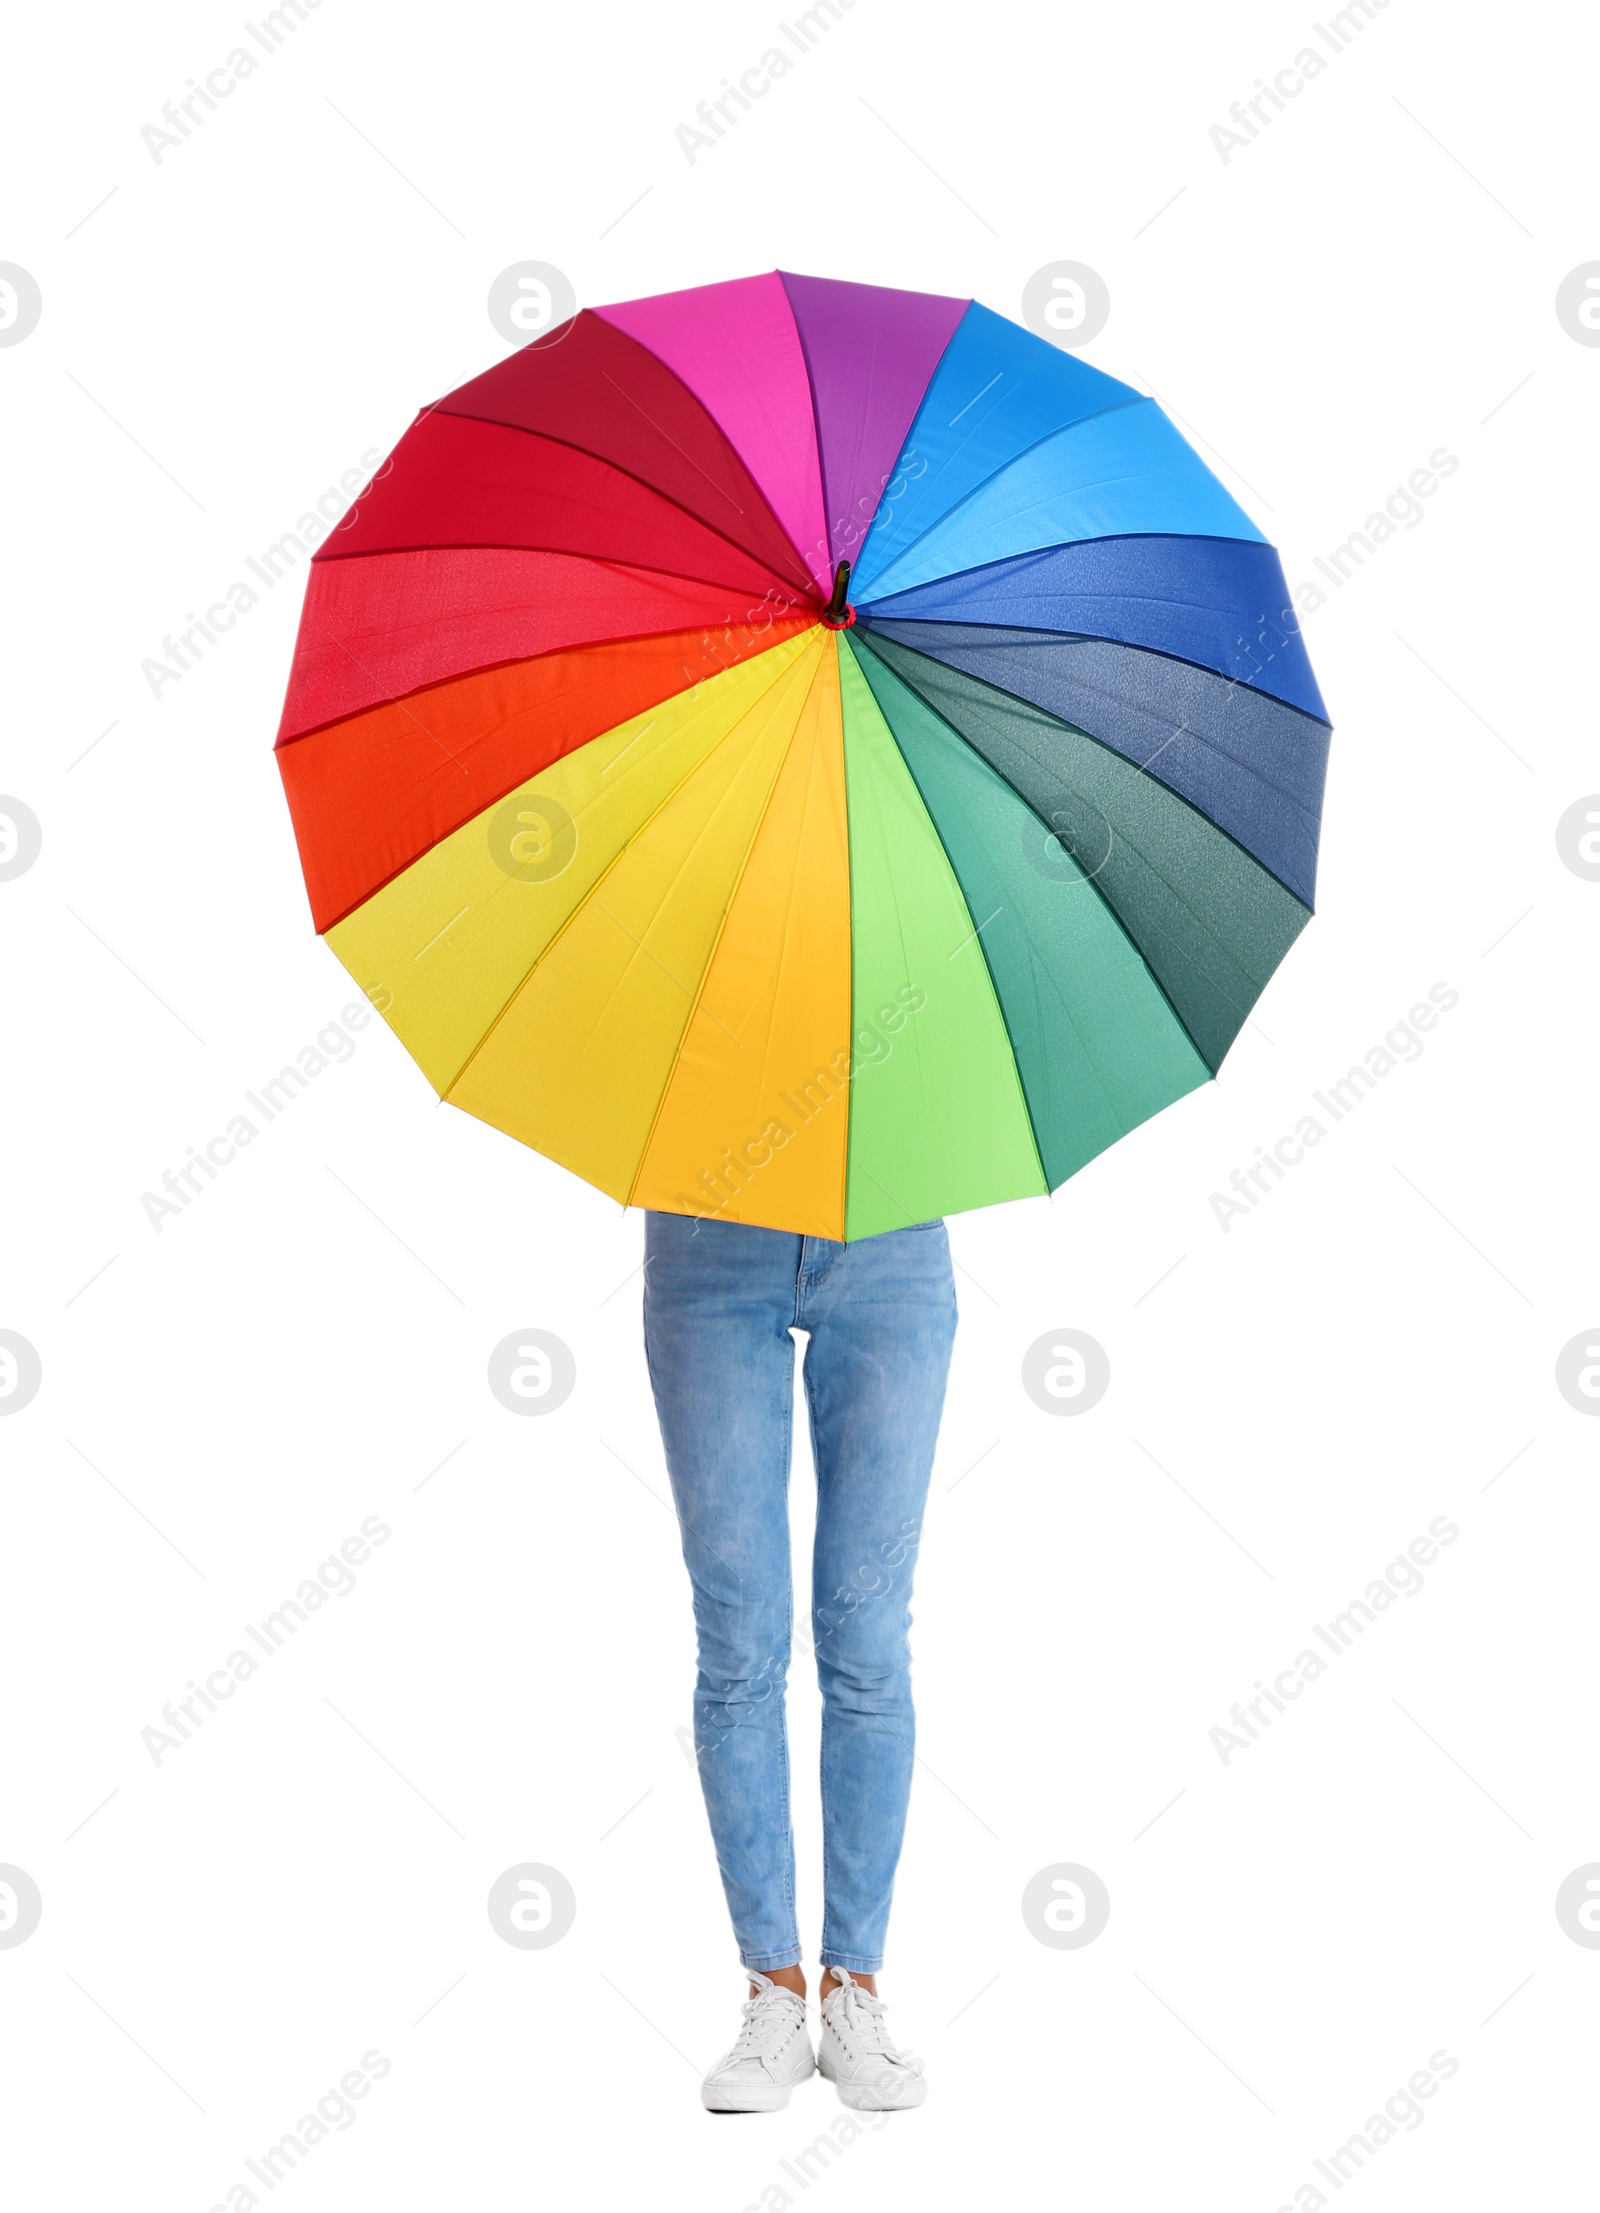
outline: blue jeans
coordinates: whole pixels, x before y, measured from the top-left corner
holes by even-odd
[[[784,1699],[794,1613],[787,1509],[795,1358],[791,1328],[809,1332],[803,1368],[818,1486],[811,1616],[823,1709],[821,1756],[825,1901],[821,1962],[868,1974],[880,1967],[911,1782],[914,1734],[908,1644],[910,1590],[957,1316],[947,1236],[940,1221],[847,1244],[730,1222],[654,1213],[647,1216],[644,1311],[647,1358],[692,1587],[699,1648],[694,1707],[697,1766],[742,1964],[763,1971],[800,1962]]]

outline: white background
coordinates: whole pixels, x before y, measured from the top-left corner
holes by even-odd
[[[241,40],[225,6],[27,11],[9,31],[1,254],[38,279],[43,320],[0,360],[6,439],[7,728],[1,785],[41,818],[43,858],[0,892],[7,1084],[1,1321],[39,1348],[43,1389],[3,1424],[4,1770],[0,1854],[41,1888],[38,1932],[0,1955],[0,2070],[18,2207],[208,2209],[368,2050],[392,2071],[279,2189],[296,2206],[847,2204],[1309,2206],[1314,2167],[1441,2048],[1460,2069],[1350,2186],[1368,2208],[1553,2201],[1588,2166],[1600,1959],[1557,1926],[1556,1885],[1600,1852],[1594,1733],[1597,1424],[1557,1392],[1557,1352],[1600,1319],[1592,1166],[1595,886],[1561,865],[1554,824],[1600,781],[1592,691],[1595,351],[1559,327],[1556,284],[1600,249],[1593,194],[1592,41],[1575,13],[1393,4],[1227,164],[1207,134],[1312,38],[1309,12],[1273,5],[1074,12],[860,0],[725,139],[690,165],[673,130],[775,41],[765,8],[440,9],[330,0],[159,165],[139,132]],[[157,700],[140,664],[415,408],[505,354],[484,307],[493,277],[526,257],[556,263],[590,304],[780,267],[975,297],[1010,316],[1041,263],[1088,262],[1113,299],[1090,359],[1162,396],[1301,579],[1441,445],[1460,470],[1307,625],[1335,734],[1318,911],[1214,1084],[1102,1157],[1057,1195],[953,1222],[962,1321],[917,1590],[918,1778],[883,1990],[933,2083],[929,2106],[837,2148],[838,2104],[819,2082],[776,2119],[707,2119],[695,2076],[732,2037],[741,1988],[683,1728],[693,1668],[689,1606],[639,1346],[640,1219],[434,1097],[380,1024],[157,1235],[140,1202],[354,996],[311,927],[271,749],[303,580],[285,581]],[[371,1514],[393,1529],[356,1581],[159,1769],[140,1735]],[[1440,1514],[1460,1538],[1267,1735],[1224,1767],[1207,1735]],[[1225,1235],[1208,1200],[1438,981],[1460,1004],[1325,1143]],[[579,1901],[572,1933],[543,1952],[503,1944],[484,1912],[493,1877],[521,1860],[559,1867]],[[486,1389],[490,1348],[532,1325],[573,1347],[577,1389],[546,1419],[516,1419]],[[1058,1861],[1088,1864],[1110,1888],[1110,1926],[1085,1950],[1049,1949],[1022,1922],[1024,1883]],[[1041,1413],[1019,1383],[1025,1349],[1068,1325],[1106,1346],[1112,1388],[1079,1420]],[[798,1780],[815,1773],[814,1690],[798,1657],[791,1699]],[[815,1944],[817,1820],[800,1787],[804,1931]],[[808,2192],[779,2164],[828,2128],[837,2151]]]

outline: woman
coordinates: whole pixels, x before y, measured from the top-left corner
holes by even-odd
[[[692,1588],[699,1647],[694,1719],[697,1764],[733,1927],[750,1986],[741,2036],[701,2086],[709,2111],[777,2110],[818,2064],[848,2106],[877,2111],[921,2105],[927,2092],[921,2066],[893,2045],[876,1990],[914,1763],[908,1641],[910,1587],[957,1317],[947,1235],[939,1220],[847,1243],[720,1220],[654,1213],[647,1215],[644,1314],[647,1357]],[[820,2051],[810,2045],[794,1894],[794,1860],[784,1702],[793,1613],[787,1498],[792,1436],[794,1330],[807,1333],[803,1372],[818,1486],[812,1588],[814,1637],[823,1708],[821,1754],[824,1866]]]

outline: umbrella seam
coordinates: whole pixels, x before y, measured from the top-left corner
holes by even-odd
[[[638,955],[642,953],[659,968],[688,995],[688,987],[682,983],[682,979],[677,977],[660,962],[649,950],[643,939],[635,938],[630,930],[615,915],[611,914],[609,909],[602,907],[601,910],[616,926],[622,930],[624,935],[629,937],[635,948],[634,955],[629,958],[624,967],[623,971],[613,983],[595,1019],[590,1026],[589,1037],[592,1038],[599,1025],[624,986],[637,961]],[[760,739],[756,739],[751,745],[745,756],[745,760],[734,771],[727,788],[725,788],[713,807],[711,815],[695,835],[692,841],[688,857],[682,862],[675,871],[668,889],[668,893],[675,889],[689,867],[699,847],[708,835],[719,809],[728,802],[729,793],[754,751]],[[750,708],[746,709],[726,735],[731,738],[735,729],[746,719],[746,715],[753,710],[756,702],[752,701]],[[541,962],[535,965],[535,970],[556,944],[556,939],[552,939],[550,946],[546,948],[546,954],[541,956]],[[591,893],[586,895],[584,901],[580,902],[580,906],[586,905],[598,886],[598,881],[596,886],[591,888]],[[713,950],[720,936],[722,925],[722,921],[719,921],[716,935],[713,939]],[[770,797],[771,787],[769,787],[767,798],[763,800],[762,805],[763,812]],[[787,750],[787,744],[779,756],[779,764],[781,768],[781,762]],[[487,1041],[490,1032],[485,1032],[485,1037],[480,1042],[480,1046]],[[573,920],[578,910],[574,909],[574,915],[568,917],[568,925]],[[564,935],[567,925],[563,925],[563,930],[557,933],[558,937]],[[677,1049],[674,1050],[673,1063],[669,1063],[669,1067],[675,1063]],[[621,1202],[625,1207],[628,1202],[626,1195]],[[631,1175],[628,1187],[630,1193],[632,1188],[632,1180]],[[524,985],[518,987],[519,994],[528,979],[524,979]],[[637,840],[631,839],[627,842],[630,846]],[[620,860],[622,856],[621,851],[615,859]],[[508,1009],[503,1008],[501,1012],[502,1017]],[[776,780],[777,770],[774,770],[774,784]],[[476,1053],[479,1048],[475,1048],[473,1057],[476,1057]],[[724,909],[723,921],[726,917],[726,909]],[[771,691],[774,687],[768,686],[767,691]],[[507,1008],[513,1002],[507,1001]],[[698,988],[694,998],[698,998]],[[685,1016],[685,1026],[689,1017]],[[497,1017],[496,1026],[501,1017]],[[609,876],[610,868],[605,873]],[[680,1032],[680,1046],[681,1042],[682,1032]],[[647,931],[650,925],[645,924]],[[605,1185],[598,1188],[607,1188]],[[621,850],[626,851],[627,846]],[[690,1004],[694,1003],[693,997]],[[702,970],[702,978],[705,971]],[[534,971],[530,971],[530,975],[536,971]],[[658,809],[657,814],[662,810]],[[743,866],[741,861],[741,871]]]
[[[1069,423],[1059,424],[997,464],[903,547],[898,550],[879,572],[879,578],[888,577],[932,532],[942,527],[1015,465],[1027,458],[1053,439],[1067,435],[1085,423],[1138,406],[1149,406],[1161,413],[1159,406],[1148,394],[1135,394],[1128,400],[1111,403]],[[923,583],[932,583],[943,579],[928,578]],[[1024,554],[1037,549],[1023,548],[1019,553]],[[902,586],[901,590],[921,588],[917,586]],[[1020,557],[1014,554],[1001,559]]]
[[[961,498],[903,550],[883,570],[878,580],[880,584],[891,576],[933,532],[945,528],[983,493],[991,489],[1012,469],[1056,439],[1066,438],[1081,426],[1080,421],[1058,427],[996,469]],[[1231,538],[1227,542],[1270,544],[1263,533],[1177,429],[1157,402],[1147,395],[1100,411],[1082,421],[1100,421],[1111,415],[1147,405],[1172,434],[1181,449],[1210,480],[1254,532],[1254,538]],[[1106,486],[1134,482],[1145,482],[1168,473],[1165,465],[1156,470],[1123,468],[1119,474],[1096,476],[1091,482],[1072,488],[1075,494],[1104,490]],[[1007,521],[1017,521],[1059,495],[1059,490],[1031,502],[1027,507],[1012,510]],[[943,576],[918,579],[918,585],[942,581]],[[1102,534],[1093,532],[1088,540],[1060,542],[1099,542]],[[1123,535],[1189,535],[1187,533],[1128,533]],[[1023,547],[1016,550],[1022,554],[1043,549]],[[914,584],[899,586],[900,591],[919,588]]]
[[[274,753],[388,707],[404,707],[408,701],[494,671],[527,666],[563,653],[602,651],[621,645],[637,644],[737,625],[698,622],[676,624],[663,629],[625,632],[549,646],[536,653],[515,655],[475,664],[396,693],[387,691],[363,705],[274,741]],[[354,667],[377,682],[376,676],[339,638],[324,634],[315,641],[343,654]],[[775,621],[792,620],[802,629],[817,618],[811,613],[775,617]]]
[[[755,561],[777,581],[787,583],[793,588],[793,579],[785,579],[768,561],[679,499],[620,463],[573,438],[563,437],[553,432],[507,421],[500,417],[466,413],[442,404],[433,412],[457,421],[477,422],[541,440],[581,454],[645,489],[715,536]],[[778,528],[782,546],[794,556],[797,568],[805,570],[797,550],[779,524]],[[815,582],[806,571],[803,589],[809,594],[816,592]]]
[[[1085,1063],[1089,1069],[1109,1121],[1117,1128],[1118,1138],[1127,1135],[1137,1123],[1125,1123],[1123,1115],[1114,1102],[1101,1068],[1099,1058],[1088,1042],[1069,1003],[1055,982],[1048,969],[1044,969],[1043,974],[1050,983],[1055,1002],[1077,1041]],[[1101,895],[1100,904],[1114,927],[1126,943],[1136,962],[1147,976],[1166,1005],[1175,1025],[1206,1072],[1206,1080],[1211,1080],[1215,1073],[1208,1060],[1192,1036],[1158,977],[1152,971],[1144,953],[1108,902]],[[954,725],[949,723],[930,702],[924,699],[923,703],[935,717],[949,729],[957,742],[972,752],[977,761],[1011,792],[1016,799],[1039,819],[1041,828],[1048,829],[1024,795],[1016,790],[970,742]],[[992,963],[988,963],[987,949],[982,947],[981,934],[975,932],[979,937],[980,947],[989,966],[990,979],[996,1002],[1010,1042],[1011,1038],[1010,1025],[1005,1013],[1004,999],[994,974]],[[1024,934],[1024,943],[1029,953],[1029,983],[1037,999],[1040,964],[1033,956],[1033,946]],[[1032,1109],[1028,1102],[1028,1087],[1013,1042],[1012,1052],[1029,1117],[1030,1127],[1033,1128]],[[1035,1130],[1035,1144],[1038,1151],[1047,1194],[1060,1187],[1050,1185],[1049,1170],[1044,1167],[1041,1147]],[[906,679],[901,678],[918,699],[923,697]],[[938,829],[930,807],[928,812],[936,834]],[[907,761],[907,770],[916,782],[915,771]],[[885,721],[893,736],[893,727],[885,716]],[[1085,877],[1085,881],[1094,886],[1094,879]],[[950,861],[952,874],[956,875],[953,861]],[[891,669],[892,675],[900,673]]]
[[[1127,400],[1109,401],[1104,405],[1041,434],[1003,461],[999,462],[983,477],[978,480],[952,505],[931,521],[892,556],[878,573],[885,576],[924,539],[1014,464],[1022,460],[1050,439],[1080,428],[1083,424],[1141,404],[1155,404],[1147,394],[1133,393]],[[910,449],[911,434],[915,429],[915,419],[900,452],[902,456]],[[866,543],[864,539],[862,567],[865,566]]]
[[[957,673],[1008,699],[1016,701],[1031,712],[1072,731],[1091,742],[1141,775],[1147,776],[1164,791],[1203,820],[1242,852],[1251,863],[1273,879],[1287,895],[1305,908],[1308,914],[1316,913],[1314,900],[1308,900],[1236,836],[1146,764],[1124,753],[1094,732],[1083,728],[1066,717],[1057,715],[1021,694],[954,664],[942,661],[939,656],[892,638],[887,643],[901,645],[905,651],[916,653],[938,666],[951,668]],[[1297,814],[1306,820],[1319,844],[1320,815],[1313,815],[1309,808],[1269,777],[1261,774],[1260,781],[1274,795],[1289,802]],[[1234,767],[1251,776],[1258,774],[1220,743],[1214,749]],[[1220,677],[1220,672],[1208,671],[1224,682],[1237,685],[1238,681]],[[861,626],[870,644],[871,624]],[[1312,856],[1314,874],[1318,851],[1314,844]],[[1128,645],[1125,650],[1144,651],[1149,649]],[[1331,738],[1331,726],[1319,725],[1328,729]],[[1112,645],[1121,641],[1105,640]],[[1199,740],[1200,732],[1192,732]],[[1314,722],[1318,718],[1306,718]],[[1214,743],[1208,739],[1201,742]]]
[[[984,963],[991,994],[1006,1042],[1014,1078],[1045,1195],[1049,1195],[1051,1189],[1048,1172],[1044,1164],[1040,1140],[1010,1025],[982,936],[982,926],[976,923],[965,889],[913,767],[900,745],[892,724],[873,693],[874,704],[895,751],[903,766],[942,858],[949,877],[969,921],[974,925],[972,934]],[[857,662],[863,683],[867,682],[865,670]],[[1096,1081],[1100,1083],[1099,1070],[1095,1068]],[[872,686],[867,683],[868,692],[872,694]]]
[[[1161,979],[1152,968],[1142,949],[1125,922],[1098,885],[1097,878],[1084,874],[1084,880],[1093,892],[1100,906],[1124,941],[1166,1006],[1175,1024],[1188,1045],[1207,1072],[1207,1080],[1214,1080],[1216,1073],[1208,1057],[1192,1034]],[[908,678],[899,678],[950,733],[957,742],[968,749],[985,770],[1006,788],[1034,817],[1040,824],[1041,829],[1053,834],[1052,826],[1046,823],[1024,794],[1019,791],[965,736],[948,718],[941,714],[936,705],[925,697]],[[1095,1072],[1095,1078],[1114,1120],[1120,1121],[1121,1117],[1115,1109],[1101,1073],[1095,1056],[1084,1041],[1070,1009],[1063,999],[1062,1006],[1083,1048],[1085,1057]],[[1004,1021],[1004,1007],[996,984],[995,995]],[[888,662],[882,662],[892,675],[899,676],[899,672]],[[1019,1084],[1023,1081],[1019,1062],[1018,1067]],[[908,773],[915,775],[908,762]],[[995,983],[991,967],[991,984]],[[956,873],[952,862],[952,874]],[[1048,1187],[1048,1175],[1046,1171],[1046,1182]],[[987,963],[987,953],[985,948],[985,958]],[[1027,1088],[1024,1083],[1024,1096]],[[1030,1111],[1030,1128],[1032,1120]]]
[[[385,877],[318,930],[318,935],[326,937],[329,932],[358,912],[374,898],[423,860],[445,842],[531,779],[526,772],[494,796],[473,807],[471,813],[454,823],[431,843],[409,860],[400,864],[390,871]],[[652,703],[657,709],[683,697],[686,693],[694,690],[697,685],[715,681],[718,676],[731,673],[737,668],[748,668],[760,660],[765,653],[777,650],[781,646],[804,634],[805,629],[815,626],[814,621],[810,623],[803,622],[786,638],[780,639],[739,661],[728,665],[715,671],[709,676],[692,679],[684,684],[676,691],[663,694],[660,700]],[[623,724],[613,724],[606,729],[594,733],[542,765],[533,775],[540,775],[582,750],[584,746],[594,743],[608,734],[610,729],[619,728]],[[634,715],[623,718],[624,722],[637,720],[640,714],[649,713],[650,707],[639,709]],[[658,634],[661,638],[688,634],[667,632]],[[401,699],[394,701],[394,705],[404,707],[405,694]],[[373,712],[384,703],[375,703],[374,708],[362,712]],[[307,732],[306,736],[316,736],[321,732]],[[347,717],[345,721],[356,720],[360,717]],[[534,656],[530,659],[540,659],[546,656]],[[596,641],[602,645],[612,641]],[[291,819],[293,822],[293,807],[291,802]],[[328,725],[324,728],[333,728],[339,725]],[[275,748],[275,758],[279,750],[288,750]],[[298,843],[298,825],[295,826]],[[280,774],[283,767],[280,761]],[[426,728],[419,723],[419,728]]]
[[[1051,1188],[1015,1044],[986,949],[982,942],[982,925],[976,925],[964,887],[913,768],[901,748],[896,734],[858,661],[858,671],[905,773],[931,833],[963,911],[974,925],[972,934],[983,960],[991,996],[1006,1044],[1017,1094],[1043,1188],[1042,1195],[1048,1196]],[[1095,1081],[1100,1082],[1098,1068]],[[846,638],[846,647],[852,643]]]
[[[785,542],[792,548],[810,575],[810,567],[800,546],[780,517],[749,463],[710,407],[656,348],[620,324],[612,323],[612,327],[621,331],[647,352],[677,379],[717,425],[739,456],[751,481],[767,505]],[[741,377],[748,402],[757,410],[773,444],[781,448],[786,442],[785,425],[767,408],[765,390],[756,375],[741,361]],[[761,272],[748,281],[759,283],[766,274],[776,281],[795,341],[797,358],[807,387],[808,401],[812,396],[809,371],[781,272]],[[812,412],[812,450],[816,463],[816,485],[819,510],[823,511],[824,535],[821,550],[826,555],[826,506],[813,405]],[[603,321],[611,321],[604,306],[593,311]],[[608,303],[615,307],[638,306],[638,302]],[[811,574],[812,588],[823,589],[820,580]]]
[[[521,976],[478,1041],[438,1095],[445,1101],[501,1023],[512,1004],[608,879],[621,860],[690,779],[732,735],[745,715],[782,680],[798,657],[797,653],[784,668],[776,670],[729,729],[702,755],[684,773],[631,834]]]
[[[865,591],[857,606],[862,622],[896,620],[948,622],[963,619],[949,614],[932,616],[896,612],[891,603],[917,592],[941,589],[1007,567],[1020,573],[1069,548],[1155,542],[1234,546],[1255,543],[1211,534],[1194,534],[1146,531],[1109,533],[1097,538],[1066,539],[948,572],[944,576],[879,597]],[[1016,629],[1050,636],[1089,637],[1167,658],[1241,685],[1254,694],[1271,699],[1331,731],[1334,726],[1326,713],[1317,714],[1281,694],[1184,655],[1139,641],[1116,638],[1105,632],[1051,630],[1036,623],[974,622],[972,626]],[[1221,612],[1201,601],[1166,602],[1149,593],[1128,590],[1090,595],[1140,605],[1181,604],[1190,609]],[[1300,645],[1305,672],[1320,702],[1321,692],[1298,626],[1293,634]],[[1264,540],[1259,542],[1278,559],[1280,577],[1282,573],[1279,551]]]
[[[769,814],[816,680],[817,671],[815,667],[796,711],[795,722],[778,757],[772,779],[721,914],[676,1045],[674,1049],[629,1186],[625,1205],[632,1205],[657,1127],[682,1057],[684,1045],[701,1004],[732,911]]]

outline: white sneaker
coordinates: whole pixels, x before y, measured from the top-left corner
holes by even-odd
[[[844,2105],[858,2110],[891,2111],[922,2106],[928,2093],[921,2060],[900,2053],[886,2029],[883,2001],[857,1983],[845,1969],[832,1968],[839,1984],[822,2004],[823,2029],[816,2062],[822,2075],[833,2082]]]
[[[746,1969],[746,1974],[757,1990],[743,2005],[744,2025],[735,2046],[708,2072],[700,2092],[708,2112],[766,2112],[786,2108],[794,2085],[812,2076],[816,2065],[807,2025],[804,2001],[760,1972]]]

